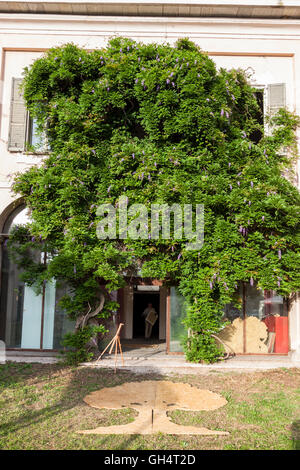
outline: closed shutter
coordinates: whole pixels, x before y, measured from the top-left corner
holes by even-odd
[[[22,93],[19,88],[22,81],[22,78],[12,78],[12,90],[11,101],[10,120],[8,142],[8,150],[15,151],[20,151],[24,150],[25,143],[26,123],[27,112],[24,101]]]
[[[286,105],[286,86],[285,82],[280,84],[272,84],[268,85],[268,100],[269,114],[274,115],[280,108],[284,108]]]

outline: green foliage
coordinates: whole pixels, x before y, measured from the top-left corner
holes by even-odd
[[[191,362],[197,362],[202,361],[206,363],[213,363],[217,361],[220,356],[220,350],[217,344],[212,339],[210,333],[204,330],[199,332],[198,332],[186,341],[185,346],[185,352],[187,360]]]
[[[183,38],[175,47],[153,44],[143,45],[128,39],[113,38],[106,49],[91,51],[83,50],[71,44],[51,49],[24,72],[24,95],[31,115],[37,118],[41,132],[46,126],[51,150],[41,167],[34,167],[17,177],[13,189],[22,196],[32,212],[31,234],[37,245],[42,242],[46,251],[54,254],[41,274],[46,278],[65,279],[72,287],[75,297],[65,305],[73,318],[87,309],[88,304],[96,304],[98,286],[105,285],[108,292],[124,286],[126,274],[129,278],[141,268],[144,276],[159,278],[167,285],[176,285],[191,305],[185,324],[197,334],[190,338],[187,353],[189,360],[215,360],[218,354],[209,333],[217,333],[221,327],[223,306],[233,299],[240,281],[256,282],[260,288],[275,289],[284,297],[299,289],[299,193],[291,182],[296,149],[295,134],[298,118],[284,109],[271,118],[270,133],[265,134],[258,119],[259,110],[254,91],[242,70],[217,70],[213,61],[194,44]],[[199,253],[186,249],[186,239],[100,240],[96,236],[97,205],[110,202],[114,207],[122,194],[128,196],[129,204],[142,203],[148,206],[154,203],[205,204],[205,242]],[[36,275],[41,280],[39,268]]]
[[[92,338],[99,333],[103,334],[106,331],[102,325],[98,326],[92,326],[86,326],[83,328],[78,330],[74,333],[69,332],[65,336],[62,343],[67,349],[62,353],[65,354],[65,362],[70,365],[76,365],[80,363],[90,361],[94,357],[94,353],[87,348],[87,345]]]

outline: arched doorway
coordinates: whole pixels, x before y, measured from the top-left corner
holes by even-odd
[[[20,278],[21,271],[14,262],[10,259],[7,247],[7,241],[14,226],[27,224],[30,220],[30,215],[25,205],[20,205],[8,216],[3,226],[2,245],[1,285],[0,308],[0,339],[4,341],[7,349],[48,350],[53,350],[61,348],[61,341],[65,333],[74,329],[74,323],[69,320],[63,310],[59,307],[58,302],[61,297],[67,293],[67,287],[58,285],[54,282],[49,282],[45,285],[41,294],[37,294],[33,288],[25,284]],[[46,261],[46,254],[38,251],[37,255]]]

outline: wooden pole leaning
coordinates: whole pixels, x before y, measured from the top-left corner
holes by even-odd
[[[109,343],[102,352],[96,361],[97,362],[101,359],[105,352],[109,349],[108,354],[112,353],[113,349],[115,349],[114,353],[115,355],[115,372],[116,374],[117,358],[118,352],[120,353],[122,360],[122,364],[124,367],[124,360],[120,339],[120,332],[122,328],[125,325],[122,323],[120,323],[117,330],[115,335]]]

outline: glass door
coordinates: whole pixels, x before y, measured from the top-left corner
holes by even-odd
[[[185,319],[188,306],[187,300],[181,295],[176,287],[171,287],[170,289],[167,306],[167,323],[168,321],[167,330],[167,352],[174,353],[183,352],[183,346],[182,344],[187,334],[183,322],[184,318]]]

